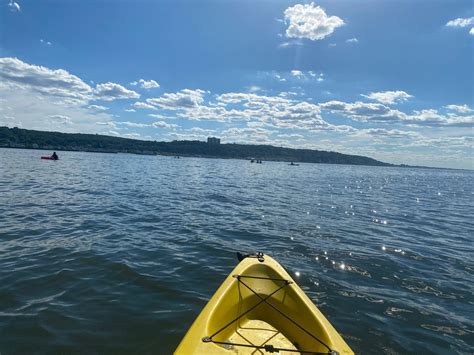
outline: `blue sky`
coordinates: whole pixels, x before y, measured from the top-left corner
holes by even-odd
[[[474,101],[473,86],[474,12],[471,1],[224,1],[53,1],[1,0],[0,9],[0,125],[68,132],[98,133],[151,140],[204,139],[208,136],[220,136],[223,142],[256,143],[327,150],[366,155],[389,162],[474,169],[473,146]]]

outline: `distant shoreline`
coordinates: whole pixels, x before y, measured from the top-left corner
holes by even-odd
[[[147,141],[103,135],[53,132],[29,130],[17,128],[0,127],[0,148],[36,149],[40,150],[103,153],[124,153],[140,155],[151,155],[174,156],[205,158],[238,159],[248,160],[253,158],[265,161],[353,165],[396,167],[453,170],[465,170],[461,169],[388,164],[365,156],[351,155],[328,151],[286,148],[267,145],[223,144],[211,144],[200,141],[175,141],[169,142]]]

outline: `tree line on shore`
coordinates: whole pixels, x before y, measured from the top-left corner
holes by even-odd
[[[34,149],[61,150],[96,152],[141,154],[154,155],[158,154],[165,155],[197,156],[202,157],[247,159],[254,158],[265,160],[296,162],[361,165],[384,166],[390,166],[391,164],[384,163],[368,157],[344,154],[335,152],[307,149],[296,149],[280,147],[269,145],[241,144],[211,144],[201,141],[173,141],[169,142],[149,141],[94,134],[65,133],[30,130],[17,128],[0,127],[0,147]]]

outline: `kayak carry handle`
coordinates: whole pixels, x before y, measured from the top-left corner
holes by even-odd
[[[248,257],[255,258],[260,262],[264,262],[264,253],[262,252],[258,252],[251,254],[243,254],[239,252],[237,252],[237,258],[239,261],[240,262],[246,258]]]

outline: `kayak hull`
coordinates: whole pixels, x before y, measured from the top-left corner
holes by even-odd
[[[57,160],[59,159],[55,159],[50,156],[41,156],[41,159],[44,160]]]
[[[293,354],[297,351],[319,352],[326,353],[333,351],[343,354],[354,354],[350,348],[335,329],[294,281],[281,265],[265,254],[262,258],[248,257],[241,261],[225,280],[201,312],[175,351],[175,355],[188,354],[252,354],[278,350],[282,354]]]

